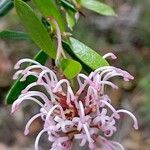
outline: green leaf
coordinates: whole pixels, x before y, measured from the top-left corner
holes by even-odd
[[[66,78],[71,79],[73,78],[81,71],[82,67],[80,63],[72,59],[63,59],[59,61],[59,67],[62,69],[63,73],[66,77]]]
[[[71,30],[72,30],[75,24],[74,13],[73,13],[70,11],[66,11],[66,18],[67,24],[70,29]]]
[[[8,13],[13,7],[13,0],[0,0],[0,17],[1,17]],[[30,1],[28,0],[23,0],[26,1]]]
[[[81,0],[80,2],[82,6],[88,9],[98,13],[102,15],[111,16],[115,16],[116,15],[113,9],[109,6],[101,2],[94,0]]]
[[[107,61],[104,59],[96,52],[84,44],[77,40],[71,37],[70,39],[70,43],[72,52],[81,62],[93,70],[97,69],[98,68],[103,66],[107,66],[109,65]]]
[[[88,66],[85,64],[84,63],[83,61],[82,61],[74,54],[72,49],[69,43],[65,41],[62,41],[62,45],[64,50],[75,60],[79,62],[80,62],[80,63],[85,71],[89,73],[93,70]]]
[[[63,21],[62,17],[63,18],[60,13],[55,4],[53,0],[32,0],[33,2],[36,6],[41,12],[44,16],[45,17],[53,17],[57,22],[59,26],[61,31],[64,32],[65,28],[64,30],[64,25]]]
[[[29,35],[26,33],[17,31],[3,30],[5,31],[1,31],[0,34],[0,38],[3,39],[20,40],[26,40],[31,41],[31,39]]]
[[[13,6],[12,0],[1,0],[0,3],[0,17],[6,14]]]
[[[76,8],[69,2],[66,0],[60,0],[61,5],[67,10],[69,10],[75,13],[76,12],[77,12]]]
[[[30,75],[30,76],[27,77],[26,81],[21,82],[19,79],[21,78],[21,77],[14,82],[5,99],[6,104],[12,104],[18,97],[21,93],[21,92],[25,87],[31,83],[36,81],[37,80],[36,77]],[[46,64],[45,63],[48,58],[48,55],[42,51],[41,51],[34,57],[34,61],[35,60],[40,63],[42,64]]]
[[[55,53],[56,53],[54,49],[52,41],[46,29],[40,20],[36,15],[32,9],[31,7],[21,0],[15,0],[15,7],[18,15],[22,23],[26,29],[28,33],[31,37],[34,42],[46,53],[52,58],[55,58]]]

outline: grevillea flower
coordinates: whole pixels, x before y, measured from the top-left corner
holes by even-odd
[[[79,140],[79,145],[84,146],[87,142],[90,150],[114,150],[118,149],[123,150],[123,146],[117,142],[108,140],[107,137],[112,137],[117,130],[117,125],[116,125],[120,118],[120,113],[128,114],[133,120],[133,128],[138,129],[137,121],[134,115],[130,112],[126,110],[122,109],[116,110],[111,104],[111,100],[105,91],[107,85],[115,89],[119,88],[109,80],[113,77],[120,76],[126,81],[132,80],[133,78],[128,72],[112,66],[106,66],[99,68],[93,72],[91,72],[88,76],[84,74],[79,74],[77,77],[78,87],[78,91],[73,91],[69,81],[66,79],[59,79],[54,72],[47,67],[42,65],[34,60],[28,59],[22,59],[15,65],[15,69],[19,69],[14,75],[14,79],[20,77],[20,81],[24,81],[27,77],[31,75],[36,77],[37,81],[30,84],[24,89],[18,99],[13,103],[12,108],[12,114],[18,109],[20,104],[24,101],[33,101],[38,104],[40,108],[38,113],[31,118],[26,125],[24,132],[26,136],[29,132],[29,128],[32,123],[36,118],[40,117],[43,121],[43,128],[37,136],[35,143],[35,150],[38,150],[38,146],[41,135],[45,132],[48,136],[48,139],[51,144],[51,150],[71,150],[75,140]],[[32,63],[32,65],[24,69],[20,69],[21,63]],[[45,90],[44,92],[32,90],[37,86],[42,86]],[[110,57],[114,59],[117,57],[113,54],[109,53],[105,55],[102,57],[104,58]]]

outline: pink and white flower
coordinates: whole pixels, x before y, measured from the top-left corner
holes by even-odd
[[[23,90],[21,95],[15,101],[12,106],[12,114],[19,108],[20,104],[24,101],[33,101],[40,106],[39,112],[29,120],[26,126],[24,132],[26,136],[30,132],[29,128],[32,123],[36,118],[40,117],[43,121],[43,128],[37,136],[35,143],[35,150],[38,150],[38,146],[39,140],[42,134],[45,133],[48,135],[48,139],[52,144],[51,150],[72,150],[73,140],[80,140],[80,146],[84,146],[87,142],[89,145],[89,149],[93,150],[97,149],[106,150],[112,150],[116,149],[123,150],[123,146],[118,143],[113,141],[107,140],[107,137],[111,137],[117,130],[117,122],[120,118],[120,113],[128,114],[132,118],[134,123],[133,127],[138,130],[138,124],[136,119],[134,115],[130,112],[126,110],[116,110],[111,104],[111,100],[105,91],[107,85],[115,89],[119,88],[109,80],[113,77],[120,76],[126,81],[132,80],[134,78],[128,72],[112,66],[105,66],[99,68],[93,72],[91,72],[89,76],[80,73],[77,77],[78,87],[79,87],[77,91],[73,91],[70,82],[66,79],[58,79],[55,73],[47,67],[42,65],[34,60],[28,59],[22,59],[15,65],[15,69],[19,69],[16,73],[13,78],[15,79],[19,78],[21,82],[22,81],[26,80],[27,77],[31,75],[37,78],[36,82],[31,83]],[[21,63],[31,63],[33,64],[24,69],[21,69],[20,70]],[[42,86],[46,92],[36,91],[32,89],[37,86]],[[116,59],[115,54],[109,53],[105,55],[104,54],[104,58],[110,57]]]

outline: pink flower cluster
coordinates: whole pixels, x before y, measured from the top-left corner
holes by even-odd
[[[35,143],[35,150],[38,150],[38,145],[40,137],[43,133],[47,133],[48,137],[48,140],[52,143],[51,150],[71,150],[75,140],[78,140],[81,147],[88,143],[90,150],[114,150],[119,149],[124,150],[123,146],[117,142],[108,140],[107,137],[111,137],[117,130],[116,122],[120,119],[120,114],[123,113],[128,114],[133,120],[133,125],[135,129],[138,129],[137,121],[134,115],[130,112],[126,110],[121,109],[117,111],[111,104],[111,100],[105,92],[105,87],[109,86],[116,90],[118,88],[115,84],[110,81],[111,77],[120,76],[126,81],[132,80],[133,78],[129,73],[118,68],[111,66],[107,66],[99,68],[93,72],[91,72],[88,76],[82,73],[77,76],[78,88],[75,93],[72,88],[70,83],[67,79],[63,79],[59,80],[54,72],[47,67],[42,65],[34,60],[28,59],[22,59],[15,65],[15,69],[19,69],[22,63],[32,63],[32,65],[22,70],[19,70],[15,73],[14,78],[15,80],[21,76],[20,81],[24,81],[27,77],[31,75],[36,77],[37,81],[30,84],[23,90],[21,95],[18,98],[12,105],[12,114],[18,109],[20,104],[24,101],[33,101],[39,105],[40,107],[39,113],[38,113],[31,118],[26,125],[24,132],[26,136],[29,132],[29,128],[32,123],[36,118],[40,117],[44,121],[43,128],[37,136]],[[34,91],[32,87],[41,86],[45,89],[45,92],[38,91]],[[115,59],[115,56],[110,53],[103,56],[103,58],[110,56]]]

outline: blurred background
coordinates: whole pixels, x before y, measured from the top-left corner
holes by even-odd
[[[113,103],[116,108],[123,108],[129,110],[134,113],[138,120],[139,124],[139,130],[135,131],[132,126],[132,120],[129,118],[123,118],[118,126],[119,129],[113,138],[115,140],[124,145],[125,149],[130,150],[150,150],[150,91],[150,41],[150,0],[102,0],[106,3],[110,5],[114,8],[118,15],[117,17],[104,17],[88,11],[83,10],[82,12],[85,16],[81,16],[79,21],[75,28],[73,35],[78,39],[94,49],[102,55],[108,52],[113,52],[119,59],[109,62],[116,67],[120,67],[130,72],[135,78],[132,82],[126,83],[119,79],[114,79],[116,83],[120,86],[120,89],[115,91],[110,90],[109,94],[112,99]],[[10,106],[6,106],[4,100],[6,94],[12,84],[13,66],[20,58],[27,57],[32,58],[34,54],[38,49],[34,44],[26,41],[20,41],[4,40],[0,39],[0,150],[32,150],[34,145],[34,140],[37,134],[37,131],[40,127],[40,123],[38,120],[34,122],[31,128],[31,134],[26,138],[23,134],[24,127],[27,121],[38,109],[37,105],[32,104],[19,111],[15,116],[10,115]],[[5,17],[0,18],[0,30],[12,29],[13,30],[22,31],[23,29],[13,8]],[[39,144],[46,149],[46,145],[43,138]]]

